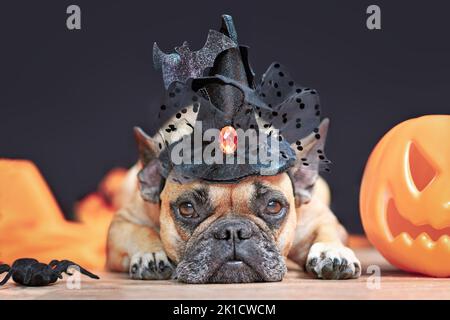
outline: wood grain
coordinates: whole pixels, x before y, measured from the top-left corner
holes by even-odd
[[[175,281],[138,281],[128,279],[127,274],[99,273],[101,279],[96,281],[82,277],[81,289],[68,289],[65,279],[51,286],[38,288],[21,287],[11,282],[0,288],[0,300],[7,299],[450,299],[450,279],[439,279],[410,274],[397,270],[386,262],[373,248],[356,249],[357,256],[361,259],[363,266],[363,275],[359,280],[329,281],[312,279],[300,271],[298,267],[290,264],[290,270],[282,282],[272,283],[237,284],[229,285],[220,284],[200,285],[192,285],[182,284]],[[367,274],[368,265],[378,265],[381,269],[380,289],[370,289],[370,285],[374,283],[372,274]]]

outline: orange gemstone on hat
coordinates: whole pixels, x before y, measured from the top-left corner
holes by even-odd
[[[234,153],[236,151],[237,145],[237,133],[235,129],[231,126],[226,126],[221,129],[219,137],[220,146],[223,153],[228,154]]]

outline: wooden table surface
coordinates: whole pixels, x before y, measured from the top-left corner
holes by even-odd
[[[436,279],[407,273],[397,270],[386,262],[373,248],[356,249],[356,253],[363,265],[363,274],[361,278],[354,280],[334,281],[316,280],[310,278],[293,265],[283,282],[270,283],[235,284],[229,285],[222,284],[194,285],[181,284],[175,281],[138,281],[128,279],[127,274],[117,274],[105,272],[99,274],[101,280],[93,280],[82,277],[81,289],[69,289],[66,278],[53,285],[45,287],[21,287],[11,282],[0,288],[0,300],[7,299],[450,299],[450,279]],[[381,271],[381,278],[376,278],[372,273],[367,273],[367,268],[371,265],[379,266]]]

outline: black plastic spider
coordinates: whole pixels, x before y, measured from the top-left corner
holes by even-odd
[[[57,261],[59,260],[53,260],[48,264],[41,263],[37,260],[32,258],[23,258],[15,261],[11,267],[6,264],[0,264],[0,274],[8,272],[4,279],[0,282],[0,286],[4,285],[10,278],[12,276],[14,282],[26,286],[45,286],[55,282],[62,277],[62,272],[71,275],[73,274],[67,271],[70,266],[74,266],[78,267],[81,273],[95,279],[99,279],[99,277],[83,268],[77,264],[68,260]]]

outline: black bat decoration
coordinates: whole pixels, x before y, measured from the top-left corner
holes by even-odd
[[[23,258],[15,261],[10,268],[10,265],[4,264],[0,265],[0,274],[8,272],[4,279],[0,282],[0,286],[5,285],[12,276],[13,281],[21,285],[28,286],[45,286],[56,282],[57,280],[62,278],[62,272],[71,275],[73,274],[67,271],[70,266],[74,266],[78,267],[81,273],[93,279],[99,279],[99,277],[71,261],[67,260],[57,261],[59,260],[53,260],[48,264],[41,263],[37,260],[32,258]]]
[[[157,44],[154,42],[153,51],[153,60],[155,69],[162,69],[163,80],[166,90],[173,82],[177,81],[185,83],[190,78],[197,78],[202,76],[205,69],[213,67],[215,59],[219,54],[228,49],[238,47],[237,43],[222,33],[214,30],[210,30],[205,44],[202,49],[195,51],[191,51],[187,42],[184,42],[182,46],[175,48],[176,53],[167,54],[160,50]]]

